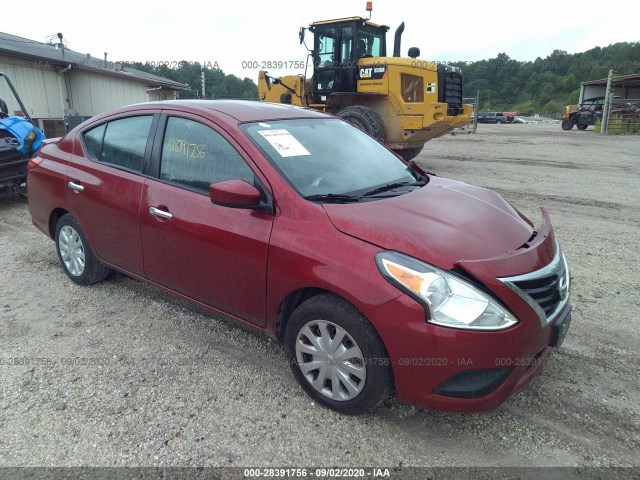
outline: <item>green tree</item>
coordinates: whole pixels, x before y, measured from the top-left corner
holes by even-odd
[[[533,113],[551,109],[550,102],[554,104],[555,110],[560,110],[564,104],[576,104],[579,92],[580,82],[606,78],[610,69],[614,70],[616,75],[640,73],[640,42],[624,42],[602,47],[597,47],[581,53],[570,54],[562,50],[555,50],[545,58],[537,58],[533,61],[521,62],[512,59],[505,53],[499,53],[495,58],[475,62],[469,65],[462,63],[456,64],[463,70],[464,80],[463,96],[474,97],[477,90],[481,90],[481,103],[486,106],[490,92],[491,98],[491,109],[501,109],[512,110],[514,106],[519,105],[526,111]]]
[[[227,75],[220,69],[208,65],[204,67],[198,62],[181,61],[173,69],[166,65],[153,66],[147,63],[133,63],[125,65],[125,68],[132,68],[159,76],[188,85],[190,89],[186,91],[180,92],[180,98],[201,98],[201,75],[204,70],[205,77],[205,93],[207,98],[218,98],[258,99],[257,85],[249,78],[241,79],[234,75]]]

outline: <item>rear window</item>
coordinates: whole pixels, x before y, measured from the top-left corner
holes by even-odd
[[[104,137],[100,158],[101,162],[110,164],[138,172],[142,172],[145,151],[153,117],[151,116],[140,116],[116,120],[108,123]]]
[[[102,147],[102,143],[106,126],[106,124],[103,124],[88,131],[83,133],[83,138],[84,142],[87,152],[88,156],[94,160],[98,160],[100,157],[100,152]]]
[[[153,118],[151,115],[144,115],[119,119],[98,126],[81,134],[88,157],[97,161],[136,172],[142,172],[146,147]]]

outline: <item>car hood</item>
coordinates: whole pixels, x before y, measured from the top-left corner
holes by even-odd
[[[533,235],[533,226],[520,215],[518,211],[494,191],[446,179],[432,177],[427,185],[410,193],[386,199],[355,204],[323,204],[324,208],[334,226],[342,232],[386,249],[399,251],[449,270],[460,260],[479,260],[497,257],[522,246]]]

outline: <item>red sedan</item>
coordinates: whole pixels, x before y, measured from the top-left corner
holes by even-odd
[[[61,265],[71,280],[83,286],[100,282],[114,269],[171,292],[283,342],[295,377],[310,396],[325,406],[349,415],[371,410],[393,392],[399,399],[430,408],[453,411],[480,411],[495,408],[532,379],[563,340],[570,322],[569,269],[544,209],[539,229],[493,191],[430,175],[406,163],[367,135],[337,118],[301,108],[244,101],[173,101],[134,105],[91,118],[59,140],[50,141],[28,165],[28,199],[34,225],[54,240]]]

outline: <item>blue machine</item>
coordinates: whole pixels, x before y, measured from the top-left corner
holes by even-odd
[[[17,116],[9,116],[7,104],[0,98],[0,198],[11,196],[17,196],[24,192],[24,187],[28,162],[37,152],[46,136],[33,123],[28,113],[10,80],[4,73],[0,72],[0,77],[5,79],[27,119]]]
[[[45,137],[42,132],[28,121],[18,116],[9,116],[4,118],[0,118],[0,152],[6,149],[20,152],[23,156],[26,155],[30,158],[34,153],[38,151]]]

